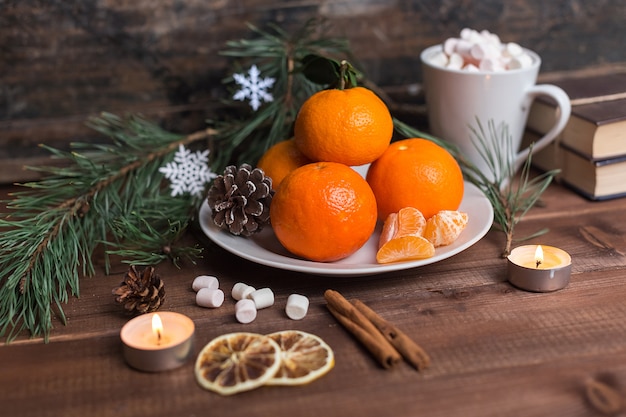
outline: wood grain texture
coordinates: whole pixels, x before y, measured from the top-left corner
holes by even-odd
[[[553,293],[532,293],[516,289],[506,281],[504,260],[499,257],[504,237],[493,231],[471,248],[449,259],[424,267],[375,276],[344,278],[313,276],[260,266],[230,254],[192,233],[187,238],[193,241],[198,237],[207,250],[197,265],[184,265],[181,270],[164,263],[157,267],[166,284],[167,298],[161,310],[181,312],[193,319],[196,326],[195,354],[215,336],[234,331],[270,332],[292,328],[318,334],[333,348],[337,362],[333,370],[321,379],[303,387],[265,387],[231,397],[221,397],[200,388],[193,376],[193,361],[171,372],[148,374],[132,370],[123,361],[119,331],[127,319],[111,294],[127,267],[115,262],[112,275],[106,276],[99,261],[95,277],[81,279],[81,298],[71,298],[65,309],[69,325],[56,324],[49,345],[24,335],[10,345],[0,345],[0,403],[8,416],[117,416],[122,415],[185,416],[210,414],[236,416],[384,416],[517,416],[540,417],[551,415],[582,417],[599,415],[586,396],[587,382],[596,379],[608,384],[619,393],[626,396],[626,314],[624,276],[623,236],[626,232],[626,199],[594,204],[555,184],[543,195],[543,205],[532,209],[519,226],[520,237],[547,225],[551,232],[528,243],[554,244],[570,252],[573,260],[572,282],[564,289]],[[431,358],[430,368],[418,373],[406,362],[388,371],[379,366],[356,340],[339,325],[329,313],[322,294],[331,287],[350,299],[360,299],[422,346]],[[223,306],[217,309],[197,308],[191,284],[196,275],[214,274],[227,294],[236,282],[245,282],[256,287],[270,287],[276,295],[275,306],[260,310],[256,321],[244,326],[234,319],[234,301],[228,295]],[[290,293],[300,293],[310,298],[309,314],[301,321],[289,321],[283,310]]]
[[[0,182],[10,182],[33,176],[20,170],[24,163],[40,164],[47,154],[35,146],[41,142],[65,149],[71,141],[95,141],[94,133],[83,126],[86,119],[103,111],[118,113],[141,113],[177,132],[187,133],[202,128],[207,118],[215,117],[221,99],[228,95],[220,80],[228,75],[230,61],[218,54],[228,40],[250,37],[245,21],[263,27],[269,23],[278,23],[287,30],[299,29],[309,18],[327,18],[331,28],[329,34],[348,38],[360,66],[372,81],[384,88],[405,90],[421,81],[419,52],[426,47],[457,35],[463,27],[486,29],[499,34],[504,41],[515,41],[541,53],[544,73],[600,68],[626,63],[626,56],[622,44],[623,27],[626,22],[626,3],[607,0],[585,3],[563,0],[548,2],[537,0],[489,1],[469,0],[459,2],[427,0],[396,1],[374,0],[311,1],[263,0],[165,0],[157,2],[144,0],[5,0],[0,3],[0,160],[7,161],[0,171]]]
[[[329,343],[336,353],[336,367],[322,379],[303,387],[266,387],[226,399],[202,390],[194,380],[192,362],[168,373],[148,374],[131,370],[123,361],[119,331],[127,320],[110,291],[119,284],[126,267],[116,262],[112,275],[105,275],[99,262],[96,276],[81,278],[81,296],[64,305],[68,326],[56,321],[49,345],[23,335],[10,345],[0,345],[0,414],[14,416],[181,416],[204,415],[255,416],[482,416],[598,416],[586,397],[585,386],[592,377],[606,382],[626,397],[626,314],[624,276],[626,265],[626,199],[591,204],[565,188],[553,184],[516,230],[520,237],[549,226],[550,233],[526,243],[550,244],[566,249],[574,259],[570,286],[555,293],[538,294],[517,290],[506,281],[506,261],[499,257],[505,239],[494,230],[471,248],[447,260],[421,268],[360,278],[332,278],[282,271],[244,261],[209,243],[197,229],[186,238],[204,243],[205,256],[197,265],[184,265],[181,270],[166,264],[158,266],[168,294],[163,310],[182,312],[196,323],[196,354],[212,337],[232,331],[273,332],[291,327],[317,334]],[[622,42],[626,3],[610,1],[582,2],[525,0],[503,1],[288,1],[246,1],[14,0],[0,2],[0,183],[29,177],[18,169],[25,163],[44,163],[46,154],[37,149],[38,142],[64,148],[71,141],[95,139],[84,123],[86,118],[102,111],[143,113],[175,131],[188,132],[202,128],[205,119],[219,111],[227,60],[217,54],[227,40],[248,36],[244,21],[260,25],[272,21],[293,29],[314,15],[329,18],[335,35],[347,36],[360,63],[373,80],[405,103],[420,105],[420,98],[408,93],[410,85],[421,82],[417,55],[422,48],[457,34],[461,27],[487,28],[538,51],[543,57],[544,80],[572,71],[590,73],[626,63]],[[332,287],[348,297],[361,300],[420,344],[432,358],[430,368],[419,373],[406,363],[389,372],[379,367],[353,337],[342,329],[327,311],[322,293]],[[246,326],[234,319],[234,301],[228,297],[220,309],[197,308],[190,282],[199,274],[217,275],[226,294],[238,281],[275,290],[276,305],[260,311],[257,320]],[[306,294],[312,303],[304,321],[290,321],[283,310],[290,293]]]

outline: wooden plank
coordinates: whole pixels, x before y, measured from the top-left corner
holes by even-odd
[[[339,363],[324,379],[302,387],[266,387],[231,397],[222,397],[203,390],[195,383],[191,364],[167,373],[149,374],[132,371],[109,353],[116,348],[116,339],[110,337],[99,339],[97,344],[84,341],[67,343],[52,349],[42,349],[38,346],[5,349],[13,355],[13,362],[33,364],[22,370],[38,373],[36,378],[9,366],[14,389],[0,392],[0,398],[8,415],[23,416],[106,416],[147,414],[161,416],[193,414],[210,407],[212,413],[236,416],[257,415],[281,415],[317,416],[320,411],[329,416],[343,416],[354,413],[367,417],[393,414],[397,416],[425,415],[434,416],[464,415],[469,416],[544,416],[555,409],[571,417],[595,415],[584,395],[584,383],[591,378],[608,375],[617,386],[622,386],[626,380],[626,356],[623,352],[613,356],[613,364],[592,355],[578,357],[574,368],[570,358],[503,369],[489,369],[479,374],[472,372],[457,372],[444,376],[420,375],[409,369],[397,369],[393,371],[371,370],[368,365],[359,367],[359,355]],[[76,361],[68,367],[67,351],[73,351]]]
[[[90,280],[76,311],[69,317],[74,336],[53,338],[51,344],[21,343],[0,347],[0,360],[4,364],[0,387],[10,382],[16,390],[0,390],[0,403],[8,404],[12,415],[102,415],[149,413],[157,416],[193,412],[209,401],[212,412],[243,416],[249,413],[313,416],[322,411],[329,416],[347,415],[348,410],[364,416],[425,414],[436,416],[452,415],[462,410],[464,415],[503,415],[538,416],[556,408],[571,416],[585,416],[591,411],[582,394],[586,379],[609,373],[619,387],[626,383],[626,309],[622,302],[625,293],[614,290],[621,286],[621,270],[587,275],[586,281],[575,281],[566,290],[550,294],[535,294],[512,290],[505,284],[495,284],[461,290],[426,290],[412,294],[396,293],[386,283],[379,283],[379,294],[352,285],[346,295],[360,297],[387,319],[391,320],[421,344],[431,354],[432,367],[420,375],[403,363],[391,372],[379,368],[363,349],[330,316],[321,303],[322,283],[311,277],[318,294],[312,297],[311,313],[304,321],[294,324],[282,315],[278,306],[261,311],[259,317],[246,331],[269,332],[293,326],[320,335],[334,348],[337,366],[324,379],[301,388],[264,388],[231,398],[223,398],[203,390],[195,383],[191,362],[179,369],[163,374],[145,374],[131,370],[123,362],[117,333],[123,321],[114,311],[107,294],[105,282]],[[233,309],[229,303],[217,310],[207,310],[192,306],[193,293],[186,287],[190,280],[178,275],[173,296],[164,308],[172,308],[192,317],[196,324],[196,352],[213,337],[226,332],[243,330],[233,319]],[[277,291],[279,304],[289,290],[266,281]],[[77,326],[86,331],[76,333]]]
[[[202,259],[196,265],[186,264],[184,278],[179,270],[166,263],[159,265],[160,274],[165,278],[168,297],[164,309],[191,305],[190,314],[195,310],[192,292],[190,288],[193,277],[206,273],[218,276],[224,288],[228,290],[237,282],[243,280],[258,288],[272,284],[278,296],[286,300],[289,291],[299,292],[312,297],[321,297],[325,288],[334,288],[350,296],[361,298],[364,293],[373,293],[385,298],[390,298],[403,305],[407,303],[405,297],[430,298],[435,293],[445,293],[446,297],[462,299],[479,293],[486,288],[495,293],[511,291],[512,287],[506,282],[506,260],[499,258],[504,244],[504,234],[492,230],[480,242],[458,255],[435,264],[385,275],[383,285],[379,276],[359,277],[357,287],[352,280],[321,277],[312,278],[306,274],[277,272],[274,268],[264,267],[238,258],[213,245],[198,229],[187,241],[192,245],[196,237],[206,248]],[[609,273],[626,266],[626,245],[623,237],[626,233],[626,212],[622,209],[624,199],[598,204],[586,201],[557,185],[552,185],[545,195],[544,206],[533,208],[527,217],[517,227],[516,236],[523,237],[545,227],[551,228],[548,234],[523,244],[546,244],[561,247],[569,252],[573,260],[573,283],[579,275],[587,277],[589,273]],[[79,300],[71,299],[66,311],[72,325],[68,327],[57,324],[52,336],[63,338],[70,334],[76,335],[75,327],[93,332],[104,331],[104,327],[120,328],[126,318],[121,313],[95,327],[87,323],[97,311],[109,315],[116,311],[109,293],[121,280],[127,268],[123,263],[113,263],[113,276],[104,276],[102,262],[96,258],[96,277],[81,279],[81,296]],[[279,322],[282,317],[282,312],[278,310],[266,314]],[[398,299],[398,292],[405,294]],[[21,340],[28,341],[26,334]]]
[[[505,261],[499,258],[501,235],[493,231],[473,247],[449,259],[425,267],[375,276],[344,278],[313,276],[265,267],[243,260],[209,243],[204,257],[195,265],[185,264],[181,270],[164,263],[156,268],[165,281],[167,297],[161,311],[175,310],[191,317],[196,325],[195,354],[216,335],[237,331],[269,332],[292,328],[317,334],[329,343],[336,355],[336,367],[324,378],[302,387],[266,387],[231,397],[221,397],[200,388],[193,376],[193,361],[171,372],[148,374],[132,370],[123,361],[119,331],[128,318],[114,301],[110,291],[120,282],[127,266],[115,261],[112,276],[102,274],[102,260],[97,258],[97,276],[81,280],[81,298],[72,298],[65,307],[69,325],[56,324],[49,345],[23,335],[10,345],[1,345],[0,403],[10,416],[106,416],[147,414],[157,416],[200,414],[210,407],[211,413],[232,415],[371,416],[389,415],[400,416],[493,416],[508,415],[536,417],[547,415],[587,416],[596,415],[585,395],[585,383],[593,378],[608,382],[622,395],[626,386],[626,290],[623,285],[625,220],[624,199],[597,205],[554,185],[545,193],[544,206],[535,208],[518,227],[521,234],[549,224],[552,232],[540,239],[568,249],[574,261],[571,283],[564,289],[553,293],[532,293],[516,289],[506,282]],[[360,299],[423,346],[433,360],[430,368],[420,374],[404,362],[391,371],[382,369],[327,311],[322,293],[330,287],[347,297]],[[196,307],[191,282],[199,274],[215,274],[226,293],[239,281],[258,287],[271,287],[276,296],[275,306],[260,310],[256,321],[244,326],[234,320],[234,301],[229,296],[218,310]],[[306,294],[312,303],[303,321],[289,321],[283,310],[289,293]]]
[[[331,35],[346,37],[350,42],[357,62],[372,81],[382,87],[413,86],[421,82],[419,52],[426,47],[457,35],[462,27],[488,28],[502,37],[537,50],[543,57],[543,73],[610,67],[626,63],[620,36],[623,25],[624,5],[613,2],[572,6],[564,0],[549,3],[526,0],[507,2],[473,0],[464,5],[464,14],[456,8],[432,2],[392,2],[347,0],[341,2],[248,0],[241,4],[195,0],[154,2],[125,0],[84,2],[79,0],[42,2],[27,0],[7,4],[0,16],[0,150],[10,149],[15,155],[0,154],[0,160],[10,162],[10,168],[0,172],[0,181],[11,182],[20,179],[19,163],[11,162],[12,158],[37,158],[41,156],[31,144],[43,142],[65,148],[73,139],[86,137],[83,124],[87,117],[103,111],[115,112],[142,111],[155,107],[170,108],[162,120],[176,119],[175,130],[187,133],[202,128],[205,119],[215,116],[212,111],[228,93],[220,84],[230,69],[230,60],[219,55],[227,40],[250,37],[245,21],[263,27],[270,22],[279,24],[289,31],[298,30],[309,18],[327,18]]]

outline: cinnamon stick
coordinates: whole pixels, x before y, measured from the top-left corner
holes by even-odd
[[[328,290],[323,294],[328,304],[328,308],[331,313],[354,337],[358,339],[384,368],[390,368],[402,359],[400,355],[396,350],[370,321],[339,293],[333,290]]]
[[[360,300],[354,300],[353,303],[357,310],[363,314],[370,322],[374,324],[381,333],[409,363],[413,365],[418,370],[426,369],[430,364],[430,359],[427,353],[416,343],[394,325],[382,318],[369,307]]]

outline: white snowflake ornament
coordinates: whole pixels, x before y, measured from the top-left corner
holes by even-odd
[[[159,172],[163,173],[166,178],[170,180],[171,196],[173,197],[187,193],[196,196],[200,196],[206,184],[217,176],[216,174],[211,171],[208,165],[208,158],[209,150],[199,151],[193,153],[182,145],[179,145],[179,149],[175,154],[172,162],[168,162],[164,167],[159,168]]]
[[[252,65],[248,72],[247,78],[244,74],[233,74],[234,81],[242,87],[234,94],[233,99],[240,101],[248,100],[251,107],[255,112],[260,106],[262,101],[265,102],[273,102],[273,95],[266,90],[273,86],[275,79],[270,77],[260,78],[260,71],[256,65]]]

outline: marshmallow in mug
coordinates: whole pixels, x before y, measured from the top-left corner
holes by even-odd
[[[514,42],[502,43],[498,36],[486,30],[480,32],[466,28],[461,31],[459,38],[448,38],[443,44],[442,51],[432,57],[430,64],[451,69],[464,70],[471,72],[483,71],[488,72],[493,72],[510,70],[530,67],[533,59],[525,52],[521,46]]]

